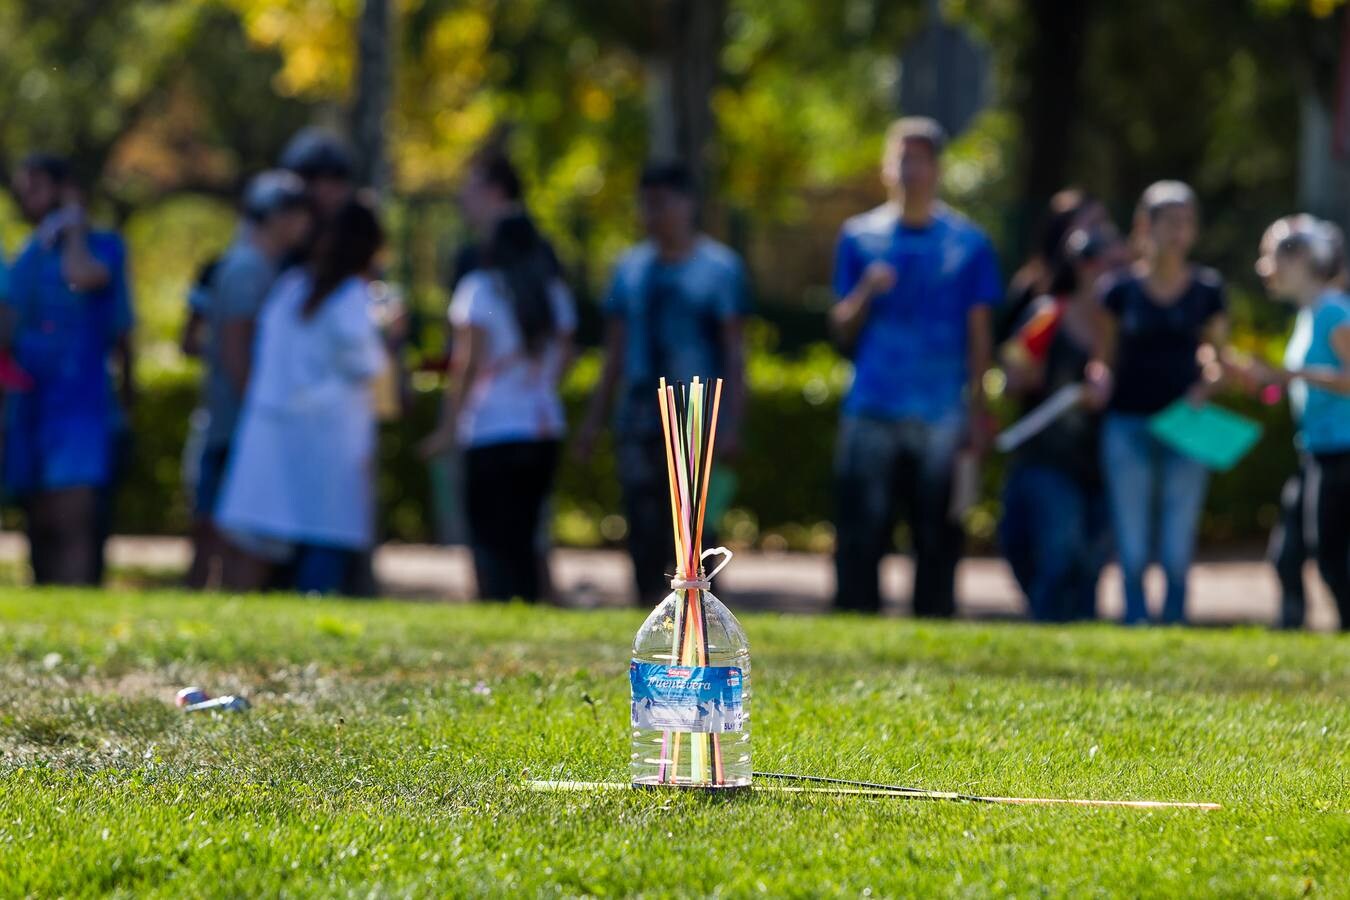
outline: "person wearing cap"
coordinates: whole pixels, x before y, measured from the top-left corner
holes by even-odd
[[[1344,239],[1337,226],[1305,215],[1278,219],[1264,235],[1257,269],[1273,298],[1294,304],[1299,312],[1282,367],[1265,373],[1264,381],[1287,386],[1290,403],[1298,428],[1297,441],[1302,462],[1300,476],[1286,486],[1282,500],[1282,522],[1276,534],[1274,560],[1284,590],[1280,625],[1289,628],[1301,627],[1306,616],[1301,571],[1308,547],[1314,548],[1319,570],[1335,601],[1341,630],[1350,630],[1350,301],[1345,292],[1346,270]]]
[[[230,454],[244,393],[251,373],[256,323],[283,259],[305,243],[312,223],[304,183],[293,172],[275,170],[256,175],[245,188],[241,211],[242,220],[236,238],[214,266],[204,292],[205,345],[202,408],[207,414],[197,471],[194,516],[195,559],[192,570],[204,583],[211,578],[212,562],[223,550],[212,522],[223,475]]]
[[[1165,574],[1166,592],[1160,620],[1167,625],[1185,623],[1188,574],[1208,482],[1206,466],[1161,442],[1150,430],[1151,418],[1179,400],[1203,406],[1223,384],[1228,319],[1223,281],[1216,271],[1192,263],[1189,258],[1198,234],[1198,205],[1192,188],[1179,181],[1159,181],[1144,191],[1140,203],[1144,255],[1130,268],[1105,280],[1098,320],[1098,349],[1089,374],[1089,401],[1106,409],[1102,437],[1102,463],[1125,595],[1124,623],[1138,626],[1150,622],[1143,578],[1154,553]]]
[[[881,609],[878,566],[889,545],[900,508],[908,514],[915,561],[913,612],[919,616],[952,616],[955,611],[955,574],[964,535],[953,509],[953,482],[959,456],[978,457],[988,443],[983,383],[992,355],[992,311],[1003,294],[998,264],[991,242],[979,228],[938,200],[940,158],[946,140],[942,127],[930,118],[912,117],[897,120],[886,134],[881,175],[889,196],[883,205],[845,221],[837,243],[834,282],[837,300],[830,312],[831,332],[854,362],[853,382],[844,401],[836,452],[836,609],[873,613]]]
[[[669,382],[724,379],[716,451],[726,460],[738,453],[744,390],[742,331],[749,304],[744,265],[734,251],[698,230],[695,186],[689,169],[680,162],[649,163],[639,181],[639,206],[646,239],[619,259],[602,309],[605,317],[604,360],[600,380],[573,448],[581,458],[588,456],[614,404],[613,434],[628,530],[628,543],[640,602],[654,605],[668,593],[674,555],[668,481],[657,402],[658,381],[663,377]]]
[[[999,535],[1003,551],[1024,594],[1033,620],[1059,622],[1095,618],[1098,577],[1109,550],[1109,528],[1099,463],[1100,414],[1078,404],[1014,450],[1006,483]],[[1009,394],[1020,401],[1022,415],[1029,414],[1066,386],[1082,384],[1095,349],[1097,281],[1111,266],[1119,238],[1108,221],[1095,230],[1076,229],[1066,235],[1045,294],[1031,304],[1011,339],[1003,345],[1000,355]]]
[[[350,201],[356,189],[354,159],[346,143],[336,134],[318,127],[310,127],[302,130],[293,137],[281,154],[278,167],[294,173],[302,179],[318,220],[322,222],[329,220]]]
[[[100,491],[110,483],[115,465],[114,441],[120,416],[110,361],[119,361],[122,394],[131,398],[130,335],[133,326],[125,245],[116,233],[89,228],[80,192],[68,162],[58,157],[36,153],[21,164],[15,179],[19,203],[35,230],[14,263],[7,297],[3,299],[5,338],[25,382],[7,402],[4,483],[10,495],[19,498],[26,513],[33,577],[38,584],[92,584],[97,581]]]

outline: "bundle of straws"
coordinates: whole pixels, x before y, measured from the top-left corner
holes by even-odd
[[[703,595],[709,585],[702,567],[704,521],[723,380],[717,379],[713,387],[695,377],[690,384],[667,385],[663,377],[660,382],[659,395],[669,479],[676,565],[672,586],[678,597],[675,609],[671,663],[684,666],[709,666],[709,647]],[[718,734],[690,733],[688,778],[678,778],[683,732],[664,733],[660,782],[717,786],[725,782],[721,744]]]

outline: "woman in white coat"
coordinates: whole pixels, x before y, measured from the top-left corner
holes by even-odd
[[[367,274],[384,238],[373,209],[363,200],[351,200],[320,232],[311,266],[280,278],[261,313],[254,364],[217,515],[218,525],[236,547],[223,580],[235,591],[263,588],[273,565],[291,562],[297,591],[327,593],[339,590],[355,556],[373,546],[374,463],[376,424],[371,384],[388,359],[370,309]]]

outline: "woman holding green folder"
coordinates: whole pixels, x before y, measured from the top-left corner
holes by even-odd
[[[1299,428],[1298,440],[1304,460],[1296,491],[1286,491],[1281,545],[1290,561],[1288,568],[1301,567],[1303,542],[1315,549],[1319,570],[1336,602],[1341,630],[1350,629],[1350,300],[1344,290],[1344,241],[1338,227],[1306,215],[1279,220],[1268,231],[1258,269],[1273,296],[1294,303],[1300,310],[1282,369],[1267,373],[1269,381],[1287,384],[1290,403]],[[1284,611],[1284,624],[1302,624],[1302,603],[1297,601],[1297,609]],[[1301,602],[1300,584],[1293,594]],[[1286,605],[1292,591],[1286,588]]]
[[[1198,406],[1207,402],[1221,380],[1220,350],[1227,338],[1224,285],[1217,272],[1194,264],[1188,259],[1198,232],[1198,208],[1192,188],[1178,181],[1161,181],[1146,189],[1138,206],[1146,240],[1144,256],[1131,268],[1106,282],[1098,323],[1098,352],[1089,369],[1090,398],[1106,410],[1102,434],[1102,463],[1124,585],[1126,624],[1146,624],[1149,620],[1143,577],[1154,555],[1165,573],[1167,587],[1161,621],[1168,624],[1184,623],[1187,578],[1208,481],[1206,466],[1163,443],[1149,430],[1152,418],[1183,398]]]

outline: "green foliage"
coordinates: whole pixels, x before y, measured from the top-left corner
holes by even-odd
[[[273,81],[281,62],[277,55],[248,43],[237,18],[217,0],[70,0],[57,4],[36,0],[0,0],[0,94],[8,99],[0,123],[0,182],[7,182],[12,164],[27,151],[42,150],[68,155],[99,201],[111,201],[119,220],[132,208],[154,202],[167,194],[190,191],[229,196],[243,175],[272,163],[283,140],[311,114],[310,105],[275,92]]]
[[[740,459],[725,465],[738,475],[739,489],[722,529],[727,539],[743,545],[820,550],[830,549],[833,500],[831,465],[840,404],[848,379],[848,366],[825,345],[815,345],[795,359],[760,350],[751,353],[748,372],[752,392]],[[149,374],[133,417],[136,451],[119,512],[118,530],[128,533],[181,533],[187,525],[187,511],[181,486],[181,450],[196,397],[195,372],[182,369]],[[1285,409],[1229,397],[1224,404],[1262,421],[1268,431],[1259,445],[1234,471],[1213,480],[1202,530],[1203,543],[1228,546],[1262,541],[1275,520],[1281,483],[1293,470],[1292,427]],[[439,388],[422,381],[403,420],[384,426],[380,444],[381,533],[386,539],[426,542],[436,530],[428,469],[415,450],[418,440],[432,430],[440,406]],[[555,498],[555,534],[563,544],[594,545],[621,538],[619,487],[609,446],[603,443],[595,458],[584,465],[565,455]],[[966,522],[977,549],[991,550],[1005,461],[994,455],[984,470],[984,499]],[[584,354],[563,391],[571,422],[579,420],[599,372],[598,354]],[[1005,422],[1015,415],[1004,400],[995,404]]]
[[[1234,630],[1141,630],[761,615],[743,617],[754,651],[754,767],[1012,796],[1214,801],[1221,812],[1023,807],[755,793],[718,803],[705,796],[640,793],[537,794],[521,788],[527,777],[622,781],[628,759],[628,644],[644,612],[628,610],[581,613],[536,608],[154,594],[0,590],[0,893],[6,896],[752,896],[1195,896],[1340,896],[1350,881],[1345,785],[1350,748],[1350,643],[1331,636]],[[219,716],[185,715],[172,707],[173,691],[187,683],[250,697],[251,712]]]
[[[195,195],[179,195],[135,213],[127,221],[122,235],[130,248],[132,288],[137,316],[137,343],[156,371],[179,364],[178,336],[186,316],[188,291],[203,263],[224,251],[237,225],[237,216],[232,208],[218,200]]]
[[[229,198],[244,176],[271,163],[291,131],[312,120],[339,123],[349,96],[359,0],[78,0],[73,4],[0,0],[0,94],[12,99],[0,124],[0,169],[32,146],[70,151],[119,220],[152,215],[162,197],[184,192]],[[566,261],[581,295],[598,291],[612,259],[635,237],[632,186],[647,149],[644,56],[652,47],[647,3],[586,0],[402,0],[397,7],[398,70],[390,119],[395,270],[420,311],[431,317],[443,313],[445,265],[461,230],[451,197],[469,152],[498,127],[511,126],[509,145],[521,164],[534,210]],[[1089,3],[1082,88],[1066,176],[1101,194],[1123,225],[1142,186],[1159,177],[1183,177],[1196,183],[1206,212],[1199,257],[1252,290],[1251,260],[1261,228],[1294,207],[1299,105],[1306,92],[1329,100],[1342,5],[1336,0],[1152,1],[1132,4]],[[750,261],[763,277],[776,261],[775,242],[788,227],[807,260],[773,300],[809,307],[826,293],[828,246],[844,210],[821,199],[868,196],[884,124],[895,111],[899,53],[924,22],[926,2],[736,0],[728,4],[722,78],[710,98],[718,125],[708,217],[713,230],[757,251]],[[992,233],[1011,272],[1038,216],[1021,194],[1020,165],[1027,156],[1022,51],[1033,38],[1026,7],[1010,0],[945,0],[941,11],[988,43],[993,74],[992,105],[952,148],[944,173],[947,197]],[[175,303],[185,286],[184,264],[143,263],[146,245],[137,239],[133,255],[145,304]],[[145,318],[163,324],[148,339],[168,341],[174,312],[154,307]],[[173,258],[199,260],[219,241],[196,233],[198,243]],[[177,235],[166,212],[158,234],[141,238],[169,246]],[[1270,329],[1274,323],[1243,306],[1239,316]]]

